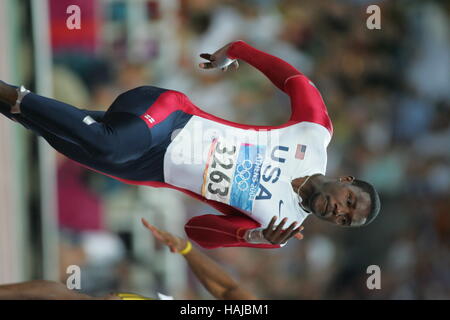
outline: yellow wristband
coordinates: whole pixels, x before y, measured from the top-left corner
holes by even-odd
[[[116,295],[122,299],[120,300],[153,300],[155,299],[148,298],[137,294],[129,293],[117,293]]]
[[[190,241],[188,240],[185,248],[179,252],[181,255],[185,255],[189,253],[192,249],[192,245]]]

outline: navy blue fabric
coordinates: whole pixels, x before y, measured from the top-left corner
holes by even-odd
[[[0,104],[0,112],[9,118],[14,119],[28,129],[43,137],[55,149],[73,160],[97,170],[123,179],[141,181],[157,181],[164,182],[164,174],[163,169],[164,155],[171,140],[171,135],[174,130],[184,127],[192,116],[180,110],[173,112],[162,122],[150,129],[139,116],[149,109],[161,93],[168,90],[149,86],[133,89],[120,95],[106,112],[81,110],[67,104],[31,93],[25,96],[21,105],[21,114],[14,115],[9,112],[9,107],[4,104]],[[83,122],[86,116],[92,117],[96,122],[89,125]]]
[[[130,90],[123,93],[118,96],[114,101],[107,111],[107,114],[115,112],[121,112],[130,113],[135,115],[139,117],[145,113],[156,101],[160,95],[169,90],[161,88],[152,86],[142,86]]]

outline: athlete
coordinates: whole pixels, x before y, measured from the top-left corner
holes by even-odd
[[[332,124],[322,97],[315,85],[304,75],[289,64],[242,41],[234,41],[212,54],[200,54],[207,62],[199,64],[202,69],[220,68],[225,71],[229,68],[237,68],[239,59],[257,68],[291,99],[291,118],[280,126],[252,126],[231,122],[209,114],[195,106],[184,93],[150,86],[139,87],[119,95],[106,112],[86,111],[30,92],[22,86],[18,88],[4,83],[0,86],[0,98],[4,103],[1,108],[2,113],[42,136],[59,152],[87,167],[126,183],[176,189],[210,205],[224,214],[195,216],[184,226],[188,236],[204,248],[238,246],[278,248],[284,244],[267,241],[267,228],[273,216],[283,219],[281,223],[298,228],[310,214],[336,225],[354,227],[367,225],[379,214],[380,200],[372,185],[349,176],[334,178],[326,176],[327,148],[333,133]]]

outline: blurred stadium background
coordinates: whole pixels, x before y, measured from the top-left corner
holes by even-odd
[[[103,110],[121,92],[140,85],[149,84],[184,91],[199,107],[230,120],[252,124],[280,124],[289,117],[289,100],[255,70],[242,63],[239,72],[201,72],[197,66],[200,53],[214,51],[230,41],[242,39],[259,48],[286,60],[312,78],[322,92],[335,128],[335,134],[329,149],[328,174],[333,176],[351,174],[374,183],[382,197],[382,214],[370,227],[354,230],[342,229],[308,218],[305,223],[304,240],[291,242],[281,250],[234,248],[207,251],[247,288],[260,297],[278,299],[450,299],[450,53],[449,1],[283,0],[188,0],[0,0],[0,78],[10,83],[23,84],[33,91],[85,108]],[[41,278],[65,281],[67,265],[80,265],[82,272],[82,291],[95,295],[120,290],[155,296],[156,290],[183,299],[210,298],[188,270],[182,258],[156,245],[140,223],[142,217],[179,235],[184,235],[183,226],[189,217],[214,210],[173,191],[129,186],[84,169],[54,152],[45,142],[3,117],[0,121],[0,284]],[[380,265],[382,274],[382,290],[368,290],[366,268],[373,264]],[[381,30],[368,30],[366,7],[375,3],[381,7]],[[81,8],[81,30],[68,30],[66,8],[74,3]]]

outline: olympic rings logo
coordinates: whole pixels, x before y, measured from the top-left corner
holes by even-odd
[[[253,166],[253,162],[247,159],[237,166],[236,170],[236,174],[234,178],[234,182],[236,183],[238,188],[240,191],[244,191],[248,189],[249,185],[248,181],[251,177],[251,173],[250,170]]]

